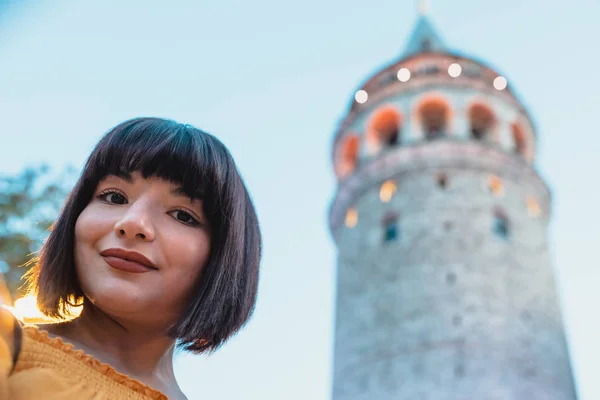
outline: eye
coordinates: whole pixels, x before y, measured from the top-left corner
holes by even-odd
[[[178,210],[171,211],[169,214],[178,221],[184,224],[191,226],[200,226],[200,224],[197,219],[188,212],[180,209],[176,209]]]
[[[115,190],[105,190],[97,197],[100,199],[108,203],[113,204],[122,205],[127,203],[127,200],[125,196],[121,193]]]

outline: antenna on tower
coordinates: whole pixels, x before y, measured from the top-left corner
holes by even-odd
[[[419,0],[419,12],[421,16],[425,16],[429,14],[430,7],[429,2],[429,0]]]

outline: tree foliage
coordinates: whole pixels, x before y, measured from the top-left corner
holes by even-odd
[[[0,174],[0,273],[3,273],[9,291],[13,299],[22,296],[24,292],[22,277],[29,267],[47,236],[50,228],[60,209],[73,182],[73,168],[67,168],[59,174],[53,174],[52,170],[46,165],[28,167],[19,173],[11,176]]]

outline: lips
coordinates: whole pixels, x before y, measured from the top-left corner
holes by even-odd
[[[157,270],[156,266],[146,257],[139,253],[122,249],[114,248],[103,250],[100,254],[111,267],[122,271],[134,273],[142,273]]]

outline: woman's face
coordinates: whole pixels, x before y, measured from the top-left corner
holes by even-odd
[[[191,199],[182,193],[178,186],[159,178],[144,179],[139,173],[132,173],[130,181],[110,175],[99,183],[92,199],[77,220],[75,228],[75,259],[77,275],[84,294],[102,311],[112,316],[154,325],[171,324],[180,315],[188,301],[192,289],[204,268],[210,252],[210,234],[201,201]]]

